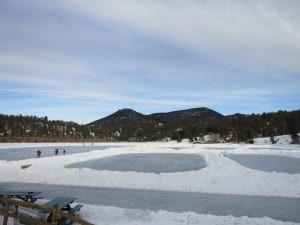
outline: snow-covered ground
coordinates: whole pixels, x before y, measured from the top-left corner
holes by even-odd
[[[280,136],[276,136],[274,137],[274,141],[276,141],[276,144],[288,144],[292,142],[291,135],[282,135]],[[271,144],[271,140],[270,137],[261,137],[263,138],[258,138],[254,139],[254,143],[257,144]]]
[[[230,154],[256,154],[294,157],[300,161],[300,145],[272,145],[263,143],[254,145],[238,144],[198,144],[167,142],[154,142],[152,143],[97,143],[93,145],[95,150],[87,152],[57,156],[27,159],[16,161],[0,160],[0,178],[0,182],[14,182],[65,185],[92,187],[97,187],[171,191],[232,194],[263,196],[274,196],[300,198],[300,173],[266,172],[245,167],[225,155]],[[181,212],[155,211],[140,209],[129,209],[95,205],[85,205],[80,213],[82,217],[96,224],[126,224],[130,225],[135,224],[223,224],[297,224],[293,222],[286,222],[274,220],[266,217],[258,218],[250,218],[246,215],[242,217],[207,215],[200,214],[193,212]],[[204,169],[178,172],[160,173],[125,171],[94,170],[87,168],[66,168],[67,165],[84,161],[119,155],[129,153],[141,154],[154,153],[199,154],[205,159],[207,165]],[[15,144],[0,144],[0,158],[1,160],[1,148],[16,148],[49,146],[49,144]],[[111,146],[104,150],[98,151],[97,146]],[[21,169],[21,165],[32,165],[26,169]],[[69,146],[74,145],[61,143],[59,146]],[[56,142],[53,146],[58,146]]]
[[[291,222],[284,222],[276,220],[271,219],[266,217],[262,218],[237,217],[229,216],[219,216],[198,214],[193,212],[173,213],[174,212],[160,211],[156,212],[143,210],[130,209],[126,209],[111,207],[103,207],[89,205],[85,206],[81,216],[87,218],[92,222],[98,225],[166,225],[184,225],[182,224],[191,225],[227,225],[231,224],[238,225],[295,225],[299,223]]]

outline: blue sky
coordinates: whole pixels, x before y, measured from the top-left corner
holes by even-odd
[[[0,113],[47,116],[51,119],[59,119],[81,123],[87,123],[108,115],[122,108],[130,108],[145,114],[170,111],[198,107],[208,107],[226,115],[234,113],[258,113],[281,110],[299,110],[300,64],[300,5],[299,0],[254,0],[250,1],[188,0],[126,0],[122,1],[98,0],[1,0],[0,5]]]

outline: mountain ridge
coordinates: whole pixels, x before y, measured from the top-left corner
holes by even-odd
[[[103,118],[94,121],[86,125],[92,126],[97,125],[102,125],[116,122],[120,123],[125,122],[153,122],[162,121],[170,119],[176,119],[199,118],[221,118],[225,116],[222,114],[206,107],[201,107],[197,108],[193,108],[181,110],[159,113],[152,113],[148,115],[145,115],[134,110],[129,108],[120,109],[113,113]]]
[[[163,113],[153,113],[148,116],[151,116],[153,118],[162,118],[166,117],[179,118],[186,116],[193,117],[202,117],[219,118],[225,116],[220,113],[206,107],[199,107],[197,108],[193,108],[181,110],[172,111]]]

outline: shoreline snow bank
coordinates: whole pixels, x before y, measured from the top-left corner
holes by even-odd
[[[86,219],[96,225],[112,225],[110,224],[119,225],[147,225],[185,225],[189,224],[198,225],[218,225],[223,224],[248,225],[252,224],[261,225],[269,224],[267,225],[295,225],[300,223],[280,221],[265,217],[259,218],[252,218],[244,216],[243,217],[225,216],[219,216],[199,214],[192,212],[175,213],[161,210],[156,212],[147,210],[125,209],[120,208],[103,206],[85,205],[80,213],[81,217]]]

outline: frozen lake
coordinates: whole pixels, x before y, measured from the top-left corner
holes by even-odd
[[[228,154],[226,156],[242,165],[251,169],[259,170],[267,172],[280,172],[293,174],[300,173],[300,158],[296,158],[283,156],[267,155],[243,154]]]
[[[181,171],[199,170],[206,167],[206,163],[204,159],[201,155],[193,154],[167,153],[143,153],[139,154],[124,154],[102,158],[100,159],[84,161],[79,163],[72,164],[67,166],[67,168],[88,168],[98,170],[121,171],[133,171],[137,172],[158,173],[183,172]]]
[[[172,212],[184,212],[189,211],[202,214],[221,215],[221,216],[232,215],[238,217],[244,216],[253,217],[269,217],[274,219],[283,221],[300,222],[300,198],[271,197],[263,196],[236,195],[216,194],[189,192],[159,191],[149,190],[118,189],[114,188],[98,188],[71,186],[52,185],[32,184],[0,183],[0,190],[38,191],[42,191],[42,197],[50,199],[59,196],[72,196],[78,198],[76,202],[106,206],[111,206],[123,208],[139,209],[156,211],[161,210],[166,210]]]
[[[0,160],[22,160],[26,159],[35,158],[37,157],[37,151],[39,148],[42,152],[41,157],[45,157],[54,156],[54,152],[56,148],[60,149],[58,155],[62,155],[64,149],[66,152],[66,154],[70,154],[79,153],[95,150],[104,150],[111,147],[117,147],[115,146],[56,146],[44,146],[40,147],[36,146],[38,147],[33,147],[5,148],[1,148],[0,151]]]

